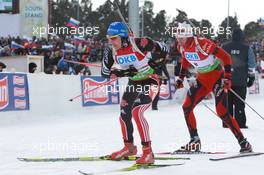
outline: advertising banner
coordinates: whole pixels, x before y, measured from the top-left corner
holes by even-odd
[[[8,111],[25,110],[29,110],[29,97],[28,84],[27,75],[25,74],[18,74],[4,73],[0,73],[0,112],[3,111]]]

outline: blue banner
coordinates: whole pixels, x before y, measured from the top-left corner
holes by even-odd
[[[109,84],[107,83],[109,80],[105,78],[97,76],[81,76],[81,89],[84,94],[82,97],[82,105],[85,106],[107,105],[112,104],[119,104],[119,96],[118,81],[115,81]],[[89,93],[84,93],[87,92],[90,91]]]
[[[29,97],[27,74],[9,73],[0,73],[0,111],[8,111],[25,110],[29,110]]]

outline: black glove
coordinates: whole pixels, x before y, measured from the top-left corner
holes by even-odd
[[[115,69],[111,70],[111,74],[113,74],[117,76],[118,77],[131,77],[135,76],[138,72],[136,68],[134,66],[130,66],[129,69],[123,70],[119,69]]]
[[[176,89],[180,89],[184,87],[183,83],[183,79],[179,78],[176,80],[175,87]]]
[[[152,57],[148,62],[149,66],[154,69],[159,69],[161,67],[165,60],[165,58],[163,58],[159,55],[161,54],[153,53],[152,52]]]
[[[161,84],[167,85],[168,81],[168,79],[161,79]]]
[[[255,79],[255,76],[249,76],[248,79],[247,83],[247,87],[251,87],[254,83]]]

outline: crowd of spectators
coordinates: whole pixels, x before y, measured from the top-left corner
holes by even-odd
[[[53,36],[48,39],[46,38],[38,38],[34,37],[30,38],[26,37],[21,38],[19,37],[10,37],[0,37],[0,57],[22,55],[40,55],[44,56],[44,72],[48,74],[80,74],[89,75],[92,73],[87,66],[67,62],[64,60],[69,60],[81,62],[100,62],[102,58],[104,49],[107,45],[107,40],[86,39],[75,37],[68,38],[62,39],[56,36]],[[254,52],[256,57],[257,65],[257,72],[264,73],[264,39],[260,40],[256,40],[249,43]],[[171,63],[175,65],[175,70],[174,74],[177,76],[179,72],[181,65],[181,56],[176,47],[177,44],[175,40],[170,40],[166,42],[170,51],[168,57],[168,63]],[[222,43],[216,43],[220,45]]]
[[[264,75],[264,38],[261,40],[257,40],[253,42],[252,41],[250,45],[253,50],[256,57],[256,61],[257,63],[256,71],[261,74]],[[263,75],[262,77],[264,77]]]
[[[16,37],[12,37],[0,37],[0,57],[12,56],[25,55],[40,55],[44,56],[44,72],[48,74],[79,74],[90,75],[91,73],[88,67],[83,65],[78,64],[70,63],[64,60],[68,60],[80,62],[96,62],[102,60],[103,51],[108,42],[100,40],[92,39],[85,39],[77,37],[68,38],[62,39],[56,36],[52,37],[48,39],[44,38],[38,38],[34,37],[30,38],[24,37],[25,38]]]

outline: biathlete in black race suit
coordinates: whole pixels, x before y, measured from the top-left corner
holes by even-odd
[[[151,146],[151,142],[148,123],[144,116],[144,112],[149,108],[158,92],[159,84],[160,80],[154,70],[161,67],[164,62],[168,51],[166,45],[159,42],[154,41],[149,38],[133,38],[126,25],[121,22],[112,22],[107,31],[107,37],[112,47],[105,49],[102,64],[102,69],[101,73],[103,77],[109,78],[113,76],[120,77],[129,77],[128,85],[123,95],[120,105],[120,117],[119,119],[121,127],[124,144],[123,148],[111,154],[111,159],[116,160],[120,160],[126,156],[135,155],[137,154],[137,148],[134,143],[132,118],[133,118],[137,126],[141,140],[143,155],[135,162],[138,164],[150,164],[154,163],[154,155]],[[116,68],[112,67],[116,64]]]

